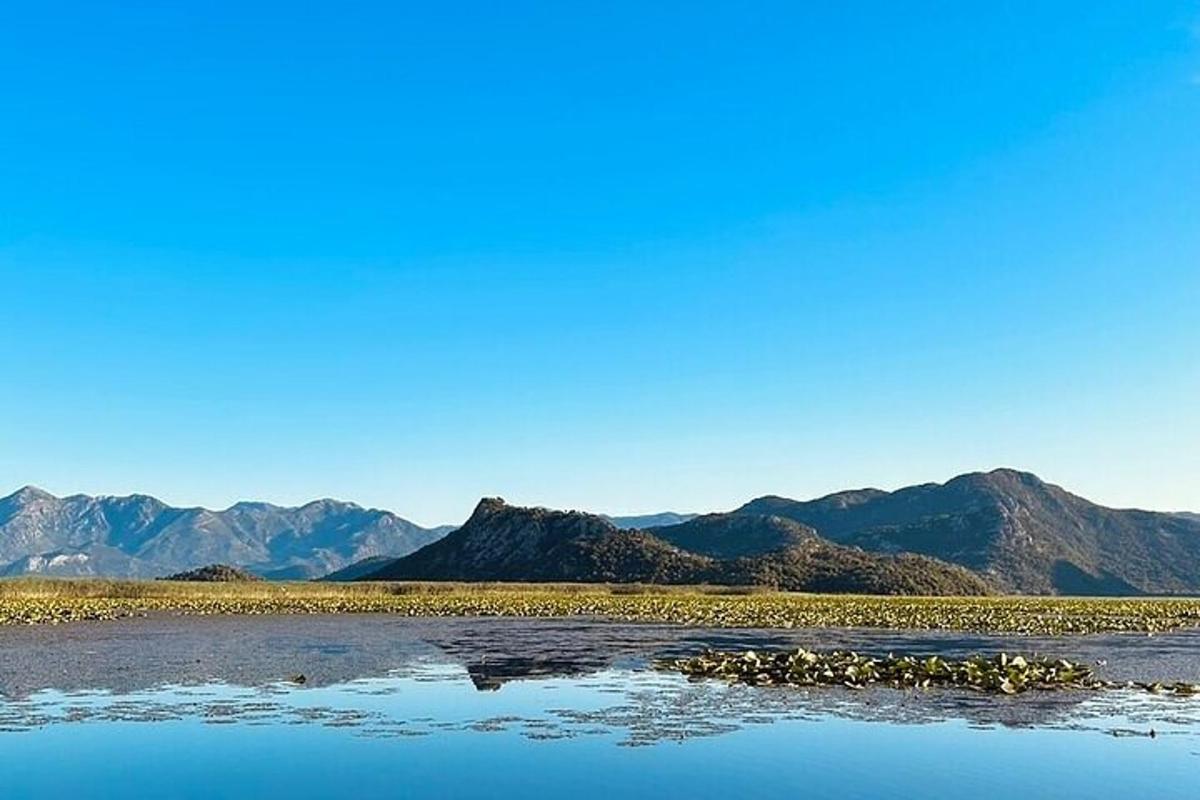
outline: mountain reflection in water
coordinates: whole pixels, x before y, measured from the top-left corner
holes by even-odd
[[[1105,663],[1100,671],[1112,678],[1194,679],[1200,671],[1200,639],[1194,631],[1155,637],[1110,636],[1040,639],[940,633],[816,630],[807,631],[703,629],[572,620],[468,619],[412,619],[378,616],[244,617],[200,618],[158,616],[140,620],[0,630],[0,734],[75,722],[149,722],[195,718],[207,724],[302,725],[349,728],[366,737],[423,736],[440,731],[515,732],[533,740],[615,733],[629,746],[710,736],[769,722],[830,718],[910,724],[960,720],[976,726],[1039,727],[1111,731],[1114,716],[1123,719],[1121,732],[1192,735],[1200,730],[1200,701],[1131,693],[1044,692],[1016,697],[992,697],[969,692],[763,688],[701,683],[647,669],[652,659],[716,648],[840,647],[871,653],[904,652],[959,657],[977,652],[1035,652]],[[494,693],[512,681],[536,681],[544,691],[517,713],[493,713],[488,703],[439,700],[465,686]],[[286,681],[303,674],[303,686]]]

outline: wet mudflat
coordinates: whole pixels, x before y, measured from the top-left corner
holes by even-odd
[[[1123,791],[1192,798],[1200,762],[1200,698],[1159,697],[1143,693],[1058,691],[999,698],[970,692],[732,686],[651,670],[655,658],[687,656],[701,650],[799,647],[964,657],[976,653],[1037,653],[1091,663],[1108,680],[1200,680],[1200,632],[1040,638],[901,631],[703,629],[565,619],[418,619],[381,616],[163,617],[0,630],[0,783],[7,797],[61,796],[294,797],[501,797],[555,792],[572,797],[652,796],[723,797],[741,793],[871,798],[883,794],[961,797],[966,783],[979,792],[1091,798]]]

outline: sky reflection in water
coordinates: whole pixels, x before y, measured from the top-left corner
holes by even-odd
[[[72,654],[105,652],[103,642],[73,634],[13,634],[0,664],[0,784],[6,798],[249,797],[325,798],[562,796],[571,798],[780,796],[837,797],[1007,795],[1024,797],[1195,796],[1200,765],[1200,701],[1135,694],[1052,693],[1018,698],[985,697],[971,693],[765,689],[696,682],[646,669],[646,653],[677,645],[665,631],[602,629],[613,649],[589,634],[546,626],[505,629],[509,656],[474,623],[452,623],[423,630],[403,625],[422,644],[388,652],[394,667],[355,672],[329,683],[235,682],[229,678],[175,686],[152,680],[158,673],[82,681],[69,670],[19,678],[22,664],[70,663]],[[307,631],[306,648],[324,635],[320,622],[200,623],[186,634],[201,643],[215,632],[238,633],[241,653],[264,644],[298,662],[330,670],[362,655],[355,633],[338,628],[341,639],[308,661],[285,647],[283,633]],[[180,642],[150,625],[131,629],[104,628],[116,653],[121,635],[145,638],[148,656]],[[533,656],[513,641],[554,636],[555,661]],[[378,633],[379,621],[361,623],[368,634]]]

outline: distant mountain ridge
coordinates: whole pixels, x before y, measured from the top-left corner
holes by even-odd
[[[159,577],[215,563],[229,563],[267,577],[304,579],[320,576],[372,556],[398,556],[410,553],[444,535],[449,527],[426,529],[389,512],[325,498],[297,507],[283,507],[261,502],[240,502],[223,511],[171,507],[146,494],[120,497],[77,495],[60,498],[34,487],[26,487],[0,500],[0,575],[41,574],[62,576]]]
[[[889,594],[983,594],[990,590],[986,582],[965,569],[920,556],[892,556],[872,554],[832,544],[800,524],[774,516],[707,515],[675,526],[645,530],[622,530],[603,517],[582,512],[508,506],[499,498],[484,498],[464,526],[418,552],[395,560],[377,571],[356,577],[360,580],[418,580],[647,583],[757,585],[795,591]]]
[[[586,513],[514,508],[494,499],[482,501],[464,528],[469,535],[445,537],[454,527],[422,528],[389,512],[323,499],[293,509],[244,501],[222,511],[171,507],[150,496],[60,498],[30,486],[0,500],[0,576],[28,574],[157,577],[222,562],[272,578],[403,576],[466,580],[545,580],[748,583],[787,587],[925,592],[937,587],[974,592],[973,580],[1002,592],[1083,595],[1200,594],[1200,514],[1104,508],[1024,471],[1000,469],[889,491],[855,488],[805,502],[777,496],[760,497],[731,512],[698,516],[670,513],[610,518]]]
[[[617,516],[599,515],[614,524],[618,529],[635,530],[642,530],[677,525],[691,520],[700,515],[692,513],[661,512],[649,514]]]
[[[1026,472],[1001,468],[990,472],[964,474],[942,484],[923,484],[891,492],[869,489],[838,493],[806,502],[771,496],[756,499],[737,510],[736,514],[774,514],[811,526],[830,540],[875,552],[922,554],[968,567],[1008,592],[1115,595],[1200,593],[1200,518],[1192,514],[1105,508],[1079,497]]]

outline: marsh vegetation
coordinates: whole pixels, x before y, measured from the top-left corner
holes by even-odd
[[[753,650],[738,652],[708,651],[693,657],[657,661],[659,669],[680,672],[692,678],[717,678],[750,685],[833,686],[861,689],[876,685],[900,689],[947,687],[996,694],[1019,694],[1024,692],[1066,689],[1095,690],[1122,688],[1173,693],[1184,697],[1200,693],[1200,684],[1177,682],[1167,685],[1157,682],[1113,682],[1099,678],[1088,664],[1034,655],[1028,656],[1000,653],[993,656],[976,655],[963,659],[949,659],[934,655],[923,657],[890,654],[879,657],[848,651],[820,652],[800,648],[793,650],[763,653]]]
[[[869,628],[967,631],[1049,635],[1106,632],[1152,633],[1200,626],[1200,598],[913,597],[797,594],[730,587],[672,587],[637,585],[408,583],[374,582],[344,584],[300,582],[211,583],[144,581],[15,579],[0,581],[0,624],[31,624],[113,619],[155,613],[199,615],[240,614],[384,613],[416,617],[498,616],[515,617],[583,617],[724,627],[803,628]]]

